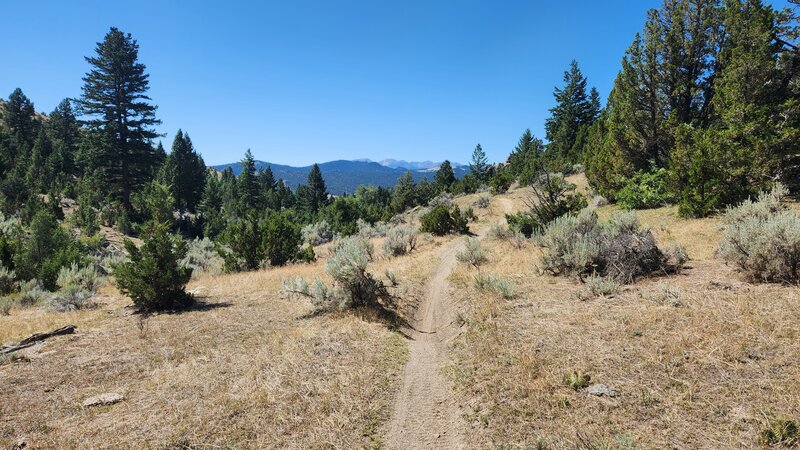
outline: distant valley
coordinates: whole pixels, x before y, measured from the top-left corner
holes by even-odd
[[[380,162],[376,162],[369,160],[337,160],[318,164],[329,191],[333,194],[352,193],[360,185],[372,185],[384,187],[393,187],[399,178],[409,169],[416,182],[423,179],[432,180],[440,164],[429,161],[421,162],[411,162],[388,159]],[[310,166],[297,167],[272,163],[263,161],[256,161],[256,170],[270,166],[276,179],[281,178],[293,189],[306,182]],[[237,176],[241,171],[240,162],[211,166],[215,169],[221,171],[230,167]],[[455,174],[459,179],[469,171],[468,166],[452,163]]]

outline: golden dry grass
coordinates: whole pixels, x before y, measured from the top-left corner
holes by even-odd
[[[24,352],[25,359],[0,365],[0,447],[5,448],[22,437],[34,448],[164,448],[168,447],[227,448],[334,448],[375,447],[380,445],[379,426],[386,420],[408,349],[405,338],[372,313],[366,311],[309,317],[309,302],[279,294],[281,279],[300,275],[310,278],[323,274],[324,260],[316,264],[240,274],[201,278],[188,285],[208,306],[177,314],[162,314],[143,319],[109,286],[104,292],[99,309],[64,314],[38,309],[16,309],[0,320],[4,340],[9,340],[70,323],[79,325],[76,335],[54,338]],[[369,269],[380,276],[386,268],[396,273],[401,281],[401,309],[408,310],[417,302],[428,271],[437,261],[428,254],[441,244],[441,239],[422,239],[416,254],[375,262]],[[105,392],[123,393],[126,400],[115,405],[86,409],[79,406],[85,398]]]
[[[463,307],[467,331],[454,342],[450,373],[462,400],[474,447],[531,448],[545,441],[552,448],[613,448],[634,442],[638,448],[758,448],[763,422],[774,415],[800,419],[800,322],[800,295],[796,287],[747,284],[712,255],[720,234],[715,220],[679,220],[671,208],[640,213],[642,222],[654,228],[658,236],[685,244],[694,260],[681,275],[638,282],[612,298],[586,298],[585,289],[577,280],[540,275],[534,267],[538,254],[533,245],[519,251],[504,241],[483,241],[490,253],[490,263],[481,271],[513,280],[520,295],[512,300],[501,300],[497,295],[478,291],[473,285],[474,270],[460,266],[450,278]],[[589,372],[593,382],[609,385],[620,393],[616,399],[594,397],[564,386],[563,375],[574,370]]]
[[[673,207],[637,212],[642,223],[651,228],[662,246],[674,241],[686,247],[692,260],[682,274],[637,282],[611,298],[589,297],[579,281],[539,274],[535,268],[539,250],[529,243],[520,250],[507,241],[482,241],[490,256],[481,273],[514,281],[518,295],[509,301],[474,286],[475,270],[460,263],[450,278],[464,332],[452,342],[447,370],[467,422],[469,448],[530,448],[547,441],[552,449],[633,443],[639,448],[755,448],[764,422],[775,415],[800,420],[800,294],[796,287],[748,284],[714,255],[720,238],[719,219],[684,220]],[[407,340],[374,315],[366,312],[308,317],[309,302],[278,294],[282,278],[324,276],[325,246],[317,250],[323,260],[310,265],[193,280],[189,287],[213,307],[141,320],[111,286],[102,290],[99,309],[64,314],[38,309],[13,309],[10,316],[0,316],[0,340],[9,341],[70,323],[80,326],[76,335],[55,338],[25,352],[28,359],[0,365],[0,448],[23,436],[35,448],[111,447],[288,448],[377,448],[406,357]],[[379,276],[389,269],[399,276],[400,311],[408,318],[421,297],[440,246],[455,238],[422,237],[414,254],[392,259],[378,258],[369,269]],[[505,211],[523,209],[531,191],[524,187],[492,198],[489,208],[473,208],[479,220],[469,225],[476,233],[503,219]],[[609,385],[620,393],[616,399],[592,397],[564,386],[562,376],[574,370],[588,372],[593,382]],[[81,400],[105,392],[123,392],[127,399],[113,406],[82,409]],[[474,204],[480,193],[453,200],[463,209]],[[606,218],[618,211],[610,205],[597,211]],[[381,239],[374,239],[376,255],[380,256]]]

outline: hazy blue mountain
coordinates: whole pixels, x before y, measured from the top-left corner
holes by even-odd
[[[405,173],[408,169],[400,167],[389,167],[376,162],[365,160],[352,161],[344,160],[338,160],[318,164],[330,192],[334,194],[351,193],[361,184],[388,187],[394,186],[398,178]],[[270,166],[276,179],[281,177],[293,189],[306,182],[308,173],[311,166],[297,167],[277,164],[261,161],[256,161],[256,169],[263,168]],[[435,174],[435,168],[425,170],[411,170],[414,179],[418,181],[424,178],[432,180]],[[212,166],[216,170],[223,170],[230,166],[237,176],[241,171],[239,162]],[[457,177],[463,176],[468,170],[462,167],[453,167]]]

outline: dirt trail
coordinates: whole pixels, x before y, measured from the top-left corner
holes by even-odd
[[[441,367],[446,361],[446,341],[458,334],[458,328],[454,323],[455,309],[449,299],[447,278],[456,264],[456,255],[463,245],[460,239],[451,243],[440,251],[440,262],[428,282],[426,295],[412,322],[410,354],[403,376],[402,386],[394,405],[391,419],[387,427],[387,447],[394,449],[445,448],[455,449],[464,447],[461,437],[461,422],[457,406],[452,398],[450,385],[441,372]]]
[[[458,449],[466,447],[462,438],[463,425],[458,408],[451,394],[450,384],[441,373],[441,367],[446,361],[447,342],[458,334],[460,328],[454,323],[457,311],[448,293],[449,284],[447,279],[457,263],[456,255],[463,247],[463,239],[457,239],[442,249],[439,254],[440,261],[427,284],[425,297],[412,321],[410,352],[408,361],[403,374],[402,386],[393,408],[391,419],[386,428],[387,446],[393,449],[416,449],[429,448]],[[504,213],[510,213],[513,209],[513,202],[506,198],[496,197]],[[478,232],[481,238],[489,227],[485,227]]]

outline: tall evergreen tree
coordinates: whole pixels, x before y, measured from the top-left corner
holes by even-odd
[[[70,99],[63,99],[50,115],[47,124],[47,129],[53,143],[54,150],[53,155],[53,164],[57,174],[61,177],[78,174],[75,164],[75,156],[78,148],[79,136],[79,124],[76,117]]]
[[[270,165],[268,165],[265,169],[259,170],[257,178],[259,183],[260,188],[264,191],[274,191],[277,187],[277,183]]]
[[[451,164],[449,160],[445,160],[440,166],[435,175],[434,182],[438,190],[449,190],[456,181],[456,178]]]
[[[132,36],[112,27],[103,40],[96,45],[96,56],[85,58],[92,68],[83,78],[83,94],[79,102],[80,112],[89,118],[84,122],[95,136],[96,140],[89,154],[93,167],[106,183],[115,190],[126,209],[130,209],[130,194],[145,184],[152,176],[155,159],[155,153],[150,141],[158,136],[153,127],[161,122],[155,118],[156,107],[150,103],[151,99],[146,94],[149,88],[149,75],[145,73],[145,65],[138,61],[138,43]]]
[[[178,130],[173,142],[171,153],[167,157],[161,169],[159,177],[163,183],[169,186],[177,206],[181,210],[194,212],[202,196],[206,179],[206,166],[201,156],[195,151],[189,135]]]
[[[23,152],[29,150],[33,145],[37,137],[39,125],[36,119],[34,106],[30,99],[26,96],[20,88],[16,88],[10,95],[4,106],[2,113],[3,121],[10,130],[18,145],[24,146]]]
[[[323,207],[328,203],[328,193],[325,182],[320,171],[318,164],[313,164],[309,172],[307,179],[307,183],[302,191],[298,189],[298,196],[305,209],[314,215]]]
[[[26,178],[28,185],[34,193],[46,193],[50,188],[53,183],[53,170],[51,157],[53,153],[53,147],[50,139],[44,129],[40,129],[38,136],[32,149]]]
[[[576,153],[582,150],[576,143],[580,134],[595,121],[599,113],[599,95],[593,88],[591,94],[587,94],[587,80],[580,71],[577,61],[573,60],[570,64],[570,69],[564,73],[564,88],[554,88],[555,105],[550,111],[551,115],[547,120],[545,125],[547,138],[549,142],[548,149],[552,154],[561,158],[566,162],[576,163],[580,161],[581,155]]]
[[[487,157],[480,143],[478,143],[473,151],[470,164],[469,163],[470,173],[478,182],[484,182],[488,180],[489,174],[489,166]]]
[[[236,186],[238,195],[240,211],[245,211],[259,206],[260,195],[258,183],[256,175],[255,161],[251,151],[248,149],[240,163],[242,170],[236,181]]]
[[[399,179],[392,192],[391,206],[395,213],[401,213],[410,207],[414,205],[416,196],[415,195],[415,184],[410,170],[407,170]]]

